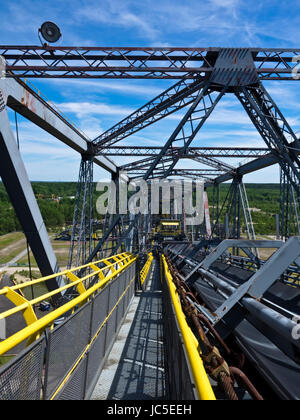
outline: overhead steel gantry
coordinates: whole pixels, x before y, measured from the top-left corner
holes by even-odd
[[[0,54],[6,62],[6,73],[8,78],[93,78],[116,79],[178,79],[176,83],[123,120],[88,143],[88,150],[83,159],[91,164],[95,158],[103,158],[103,154],[122,140],[144,128],[186,107],[188,108],[182,119],[163,147],[159,149],[153,155],[145,154],[149,158],[123,168],[146,181],[155,177],[164,178],[171,176],[187,175],[187,171],[177,167],[177,163],[187,157],[213,168],[211,172],[206,169],[196,170],[190,175],[207,177],[209,172],[209,182],[217,185],[230,179],[239,187],[244,175],[278,163],[282,170],[284,182],[289,184],[297,198],[296,206],[300,195],[299,182],[299,142],[296,135],[263,85],[263,81],[299,80],[298,67],[300,49],[224,48],[141,48],[77,47],[53,47],[45,46],[0,46]],[[266,144],[267,150],[238,150],[253,160],[236,168],[218,160],[220,156],[225,157],[229,151],[220,147],[214,156],[209,150],[197,150],[191,146],[193,142],[221,99],[226,94],[232,94],[236,96]],[[117,229],[121,238],[115,247],[120,247],[137,224],[139,216],[126,225],[122,221],[122,216],[118,213],[87,260],[92,260],[112,233]],[[237,155],[237,148],[232,155]],[[86,208],[86,201],[81,207]],[[81,218],[86,217],[82,211]]]
[[[293,80],[292,71],[298,64],[297,58],[300,53],[300,49],[252,48],[186,48],[162,47],[158,48],[144,47],[89,47],[43,46],[7,45],[9,46],[0,46],[0,54],[7,62],[7,72],[13,72],[17,77],[48,78],[52,77],[71,78],[129,78],[152,79],[193,79],[197,76],[208,76],[214,71],[217,59],[224,53],[229,56],[232,52],[235,56],[240,51],[245,55],[250,54],[252,60],[255,64],[255,71],[261,80]],[[236,62],[232,64],[237,68],[240,64]]]
[[[186,158],[193,156],[219,158],[237,158],[241,159],[250,158],[258,158],[266,155],[270,152],[268,148],[258,148],[236,147],[189,147],[189,153],[183,157]],[[103,149],[103,153],[107,156],[124,156],[128,157],[135,156],[144,156],[155,157],[162,149],[162,147],[156,146],[122,146],[109,146]],[[175,147],[167,152],[171,154],[171,155],[180,149]]]
[[[35,360],[30,353],[23,353],[26,384],[36,399],[60,399],[78,392],[80,399],[90,395],[99,371],[99,344],[106,343],[102,351],[103,356],[108,352],[134,292],[136,255],[126,253],[95,260],[108,238],[116,237],[112,254],[123,247],[132,248],[135,231],[145,235],[145,224],[140,215],[127,219],[121,214],[112,215],[101,239],[93,250],[90,240],[92,228],[93,164],[98,164],[110,172],[116,182],[125,170],[131,178],[139,177],[146,181],[174,176],[201,178],[214,186],[213,220],[219,221],[225,206],[233,215],[233,239],[223,242],[207,256],[201,244],[176,244],[164,250],[170,255],[161,258],[164,281],[164,298],[173,302],[163,319],[170,322],[170,313],[176,313],[180,342],[184,341],[198,395],[201,399],[214,399],[202,361],[211,368],[210,373],[218,377],[226,362],[211,344],[199,323],[201,319],[224,350],[231,352],[225,340],[238,324],[237,336],[248,357],[276,388],[279,395],[290,398],[299,395],[299,337],[291,339],[297,323],[291,317],[295,311],[290,306],[296,289],[288,287],[285,305],[281,305],[282,288],[271,292],[271,298],[264,295],[281,275],[299,282],[299,238],[291,238],[288,242],[240,240],[240,214],[242,209],[249,225],[249,207],[243,181],[245,175],[278,163],[281,169],[281,216],[282,236],[297,235],[300,191],[299,140],[261,82],[272,80],[298,80],[299,49],[162,48],[124,48],[52,47],[46,46],[0,46],[0,54],[6,62],[6,79],[0,80],[0,173],[42,273],[45,277],[27,284],[45,283],[51,292],[44,296],[28,301],[18,293],[25,285],[4,288],[1,292],[17,306],[4,312],[3,318],[24,310],[27,327],[11,337],[0,347],[0,354],[24,339],[37,339],[37,373],[32,368],[28,377],[28,360]],[[73,231],[68,270],[59,273],[55,257],[27,175],[10,126],[6,107],[10,107],[77,151],[82,155],[73,224]],[[33,78],[178,79],[174,85],[92,141],[87,138],[49,103],[22,81],[24,77]],[[267,148],[201,148],[191,146],[220,101],[225,94],[235,95],[264,141]],[[123,139],[185,107],[186,111],[178,125],[161,147],[155,148],[144,145],[133,150],[120,144]],[[37,321],[32,306],[43,299],[71,289],[70,296],[77,286],[77,296],[67,299],[51,313]],[[6,397],[14,390],[22,395],[26,392],[18,368],[12,372],[10,364],[2,373],[9,373],[11,380],[2,389]],[[251,252],[258,248],[279,248],[277,252],[265,263]],[[113,156],[136,156],[144,158],[119,167],[104,155]],[[199,354],[200,342],[195,339],[185,317],[190,317],[206,347],[204,356]],[[219,184],[231,180],[232,184],[223,205],[219,206]],[[66,318],[60,328],[50,328],[47,337],[40,334],[54,323],[55,319],[71,311],[73,315]],[[183,170],[176,164],[188,158],[205,167]],[[153,260],[151,253],[140,276],[141,284],[146,280]],[[248,162],[235,168],[222,159],[247,158]],[[179,374],[180,398],[185,397],[188,387]],[[235,248],[245,251],[248,258],[239,258],[227,252]],[[228,267],[241,267],[240,276],[228,273]],[[74,325],[80,326],[80,342],[75,342]],[[253,388],[248,384],[249,393],[257,399],[262,399]],[[57,287],[65,275],[72,283]],[[204,298],[205,306],[192,295],[194,291]],[[168,326],[170,339],[176,330],[174,323]],[[78,265],[86,259],[86,265],[70,269],[74,262]],[[176,356],[177,348],[172,340],[172,354]],[[176,384],[177,371],[170,385]],[[255,359],[249,358],[253,346]],[[281,372],[277,376],[276,369],[280,364]],[[177,304],[181,301],[186,312]],[[270,342],[278,347],[276,353]],[[222,273],[216,270],[221,263]],[[73,385],[79,380],[81,387]],[[175,356],[172,369],[178,360]],[[185,281],[191,289],[184,287]]]

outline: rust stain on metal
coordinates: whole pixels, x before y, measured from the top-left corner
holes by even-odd
[[[36,113],[35,100],[35,99],[29,92],[24,89],[24,95],[21,99],[21,103],[29,109]]]
[[[30,109],[35,113],[36,113],[35,100],[35,99],[32,95],[30,105]]]

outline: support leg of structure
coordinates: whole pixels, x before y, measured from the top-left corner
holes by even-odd
[[[93,157],[84,155],[83,154],[80,166],[74,210],[73,222],[71,238],[71,244],[69,254],[68,268],[77,267],[84,264],[87,258],[92,253],[93,225],[93,194],[94,190],[93,185]]]
[[[42,275],[47,276],[57,273],[59,269],[56,258],[41,214],[30,182],[15,139],[12,131],[10,125],[7,112],[4,109],[0,114],[0,173],[1,177],[21,225]],[[47,286],[49,290],[57,289],[57,284],[56,279],[47,282]]]

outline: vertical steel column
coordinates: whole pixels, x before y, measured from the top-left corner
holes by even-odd
[[[21,225],[42,275],[43,276],[51,275],[59,271],[57,260],[55,255],[43,220],[30,182],[15,139],[12,131],[10,125],[7,112],[3,106],[0,110],[0,173],[1,177]],[[56,280],[52,280],[47,283],[48,290],[52,290],[57,289],[58,285]]]
[[[73,223],[71,237],[71,242],[69,254],[68,269],[73,266],[77,267],[84,264],[88,256],[92,253],[93,239],[93,194],[94,190],[93,185],[93,157],[89,155],[83,155],[81,160],[74,211]]]
[[[279,164],[294,188],[298,196],[300,196],[300,189],[299,185],[300,179],[300,161],[296,152],[287,139],[289,136],[295,144],[299,146],[299,141],[290,126],[277,106],[261,83],[257,86],[253,86],[236,89],[236,95],[246,111],[254,125],[271,151],[278,157]]]
[[[222,239],[228,236],[231,238],[238,239],[241,237],[241,214],[243,214],[244,221],[248,239],[255,240],[256,237],[253,223],[248,201],[246,190],[241,177],[235,177],[231,185],[221,208],[219,210],[219,187],[216,192],[215,190],[218,186],[214,186],[214,200],[217,200],[217,207],[215,210],[215,202],[214,205],[214,221],[214,225],[212,231],[212,236],[214,235]],[[223,232],[220,232],[219,225],[220,221],[224,219],[225,223]],[[226,232],[226,228],[228,228],[228,232]]]

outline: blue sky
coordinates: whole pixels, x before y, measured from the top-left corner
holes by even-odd
[[[299,48],[300,22],[300,2],[226,0],[162,0],[155,2],[147,0],[71,1],[32,1],[26,0],[5,2],[1,0],[1,24],[0,28],[1,44],[39,44],[37,31],[43,21],[52,20],[59,25],[63,34],[62,45],[93,46],[137,46],[236,47],[250,47]],[[147,80],[37,80],[32,82],[66,114],[92,139],[122,119],[175,82],[160,80],[155,81]],[[22,155],[31,180],[77,180],[80,157],[65,145],[20,117],[19,121],[21,148]],[[228,94],[219,104],[214,114],[201,131],[193,146],[265,146],[236,99]],[[300,107],[299,94],[300,84],[295,82],[270,82],[265,85],[296,132],[300,131]],[[182,111],[124,140],[122,144],[139,145],[163,145],[181,119]],[[273,167],[246,177],[245,182],[279,182],[279,167]],[[107,175],[101,170],[95,169],[95,181]],[[119,159],[117,163],[124,163],[129,160]],[[182,161],[181,166],[187,167],[187,163]]]

